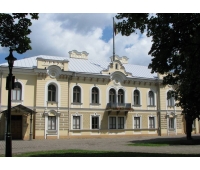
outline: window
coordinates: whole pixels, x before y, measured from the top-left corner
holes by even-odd
[[[116,129],[116,117],[109,117],[109,129]]]
[[[99,116],[92,116],[92,129],[99,129]]]
[[[115,90],[114,89],[110,89],[109,94],[109,102],[111,103],[115,103],[116,101],[115,97],[116,98]]]
[[[14,89],[12,91],[12,100],[21,100],[22,90],[22,86],[19,82],[15,82],[14,85]]]
[[[134,93],[134,105],[140,105],[140,94],[138,90],[135,90]]]
[[[150,106],[154,106],[155,105],[154,102],[154,93],[151,91],[150,90],[148,95],[149,99],[149,104]]]
[[[140,129],[140,117],[134,117],[134,129]]]
[[[51,84],[51,85],[48,86],[48,101],[51,101],[56,102],[56,87],[55,86]]]
[[[118,129],[124,129],[124,117],[118,117]]]
[[[80,129],[80,116],[73,116],[73,129]]]
[[[155,128],[155,117],[149,117],[149,128],[151,129]]]
[[[115,64],[115,69],[118,69],[118,64]]]
[[[56,130],[56,116],[48,116],[48,130]]]
[[[168,106],[170,106],[170,107],[174,106],[174,98],[170,92],[167,92],[167,96]]]
[[[75,86],[73,89],[73,102],[76,103],[81,103],[81,90],[79,86]]]
[[[93,87],[92,90],[92,103],[94,104],[98,104],[99,102],[99,91],[97,87]]]
[[[118,94],[118,103],[124,103],[124,91],[121,89],[119,89]]]
[[[174,118],[169,118],[169,129],[174,129]]]
[[[194,119],[192,126],[192,128],[193,128],[197,127],[195,125],[195,121]]]

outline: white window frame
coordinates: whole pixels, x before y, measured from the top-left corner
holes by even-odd
[[[55,80],[50,80],[46,82],[45,87],[45,93],[44,102],[44,106],[47,107],[48,97],[48,86],[51,84],[55,85],[56,89],[56,102],[58,103],[58,107],[60,107],[60,98],[61,94],[60,96],[61,89],[60,84]]]
[[[94,87],[93,85],[90,89],[89,95],[90,97],[90,103],[91,105],[95,105],[96,103],[92,103],[92,89],[95,87],[98,89],[99,93],[99,100],[98,98],[99,102],[99,103],[96,104],[100,104],[99,105],[101,104],[101,91],[99,87],[95,85]]]
[[[83,115],[81,114],[75,113],[77,114],[72,114],[71,117],[71,129],[74,130],[82,130],[83,128]],[[75,116],[80,116],[80,129],[74,129],[73,126],[73,117]]]
[[[122,90],[123,92],[123,104],[125,104],[126,103],[125,98],[125,90],[121,88],[120,87],[117,91],[116,98],[116,103],[120,103],[118,102],[119,98],[118,100],[118,94],[119,90]]]
[[[196,118],[193,122],[192,127],[193,129],[196,128]]]
[[[58,89],[55,84],[51,83],[50,83],[47,88],[48,88],[47,91],[48,89],[47,95],[47,102],[53,102],[57,102],[57,89]],[[48,97],[49,99],[49,86],[51,85],[55,86],[55,101],[53,100],[49,100]],[[51,95],[51,99],[53,98]],[[51,94],[52,96],[52,93]]]
[[[50,111],[45,111],[44,115],[45,117],[45,140],[47,136],[48,135],[53,136],[51,135],[56,136],[57,136],[58,140],[59,138],[59,128],[60,116],[60,112],[58,112],[54,110],[48,110]],[[55,116],[56,118],[56,129],[54,130],[49,130],[48,127],[49,123],[48,118],[50,116]],[[50,131],[54,131],[56,132],[52,134],[48,132],[52,132]]]
[[[15,79],[15,82],[17,82],[21,84],[21,100],[15,100],[11,99],[11,102],[15,102],[23,104],[24,98],[24,86],[23,82],[18,79]]]
[[[118,90],[115,86],[111,86],[107,88],[106,93],[106,99],[107,103],[110,103],[109,98],[110,94],[109,96],[110,89],[114,89],[115,91],[116,97],[115,95],[116,99],[117,102],[117,90]]]
[[[132,103],[133,107],[136,106],[137,107],[141,107],[142,105],[142,93],[140,89],[136,87],[136,88],[133,89],[132,94]],[[134,91],[137,90],[139,91],[139,105],[134,105]]]
[[[108,126],[109,126],[108,128],[112,130],[115,129],[117,129],[117,116],[113,116],[109,116]],[[110,117],[115,118],[115,128],[110,128],[110,118],[112,118]]]
[[[156,124],[156,116],[148,116],[148,128],[151,129],[155,129],[157,127]],[[150,128],[150,118],[154,118],[154,128]]]
[[[170,91],[167,91],[166,96],[167,103],[167,107],[174,107],[175,105],[175,101],[174,97],[171,96],[168,100],[167,97],[168,99],[168,92]]]
[[[125,116],[117,116],[117,129],[125,129]],[[124,122],[123,124],[123,128],[119,128],[119,121],[118,123],[119,119],[119,118],[123,118]]]
[[[157,105],[157,94],[155,90],[151,89],[150,88],[147,92],[147,106],[150,107],[156,107]],[[149,94],[150,91],[152,91],[154,95],[154,105],[150,105],[150,101]]]
[[[113,130],[122,130],[125,129],[126,129],[126,116],[118,116],[112,115],[108,117],[108,129]],[[119,117],[123,117],[124,119],[124,128],[122,129],[121,128],[119,129],[118,126],[118,119]],[[110,117],[115,117],[116,123],[116,128],[112,129],[110,127]]]
[[[73,104],[74,103],[73,100],[73,91],[75,86],[78,86],[79,87],[81,91],[81,94],[80,101],[81,99],[80,103],[76,103],[81,105],[83,102],[84,96],[83,98],[84,94],[83,89],[78,83],[76,84],[74,84],[71,89],[71,103]]]
[[[170,130],[174,130],[175,128],[175,118],[173,117],[169,117],[168,122],[168,129]],[[170,124],[170,120],[173,120],[173,128],[170,127],[171,123]]]
[[[142,116],[136,115],[137,116],[133,116],[133,129],[142,129]],[[135,117],[139,117],[140,119],[140,127],[139,128],[135,128]]]
[[[47,128],[48,131],[53,130],[57,130],[57,117],[55,116],[48,116],[48,130]],[[55,123],[54,121],[55,125],[55,129],[49,129],[49,118],[53,118],[51,117],[55,118]]]
[[[99,115],[95,113],[96,114],[91,114],[90,117],[90,129],[93,130],[97,130],[101,129],[100,121],[101,123],[100,119],[100,115]],[[94,117],[98,117],[99,121],[98,119],[98,129],[92,129],[92,118]]]

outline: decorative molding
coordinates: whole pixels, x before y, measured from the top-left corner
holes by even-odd
[[[86,59],[87,61],[88,57],[89,53],[88,53],[85,51],[79,52],[76,50],[71,50],[73,51],[69,51],[69,57],[72,58]]]
[[[37,72],[37,77],[46,78],[47,76],[47,74],[45,73],[39,72],[38,74]]]

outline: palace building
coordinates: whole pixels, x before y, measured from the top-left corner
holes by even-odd
[[[152,74],[150,69],[146,66],[134,65],[128,63],[128,58],[124,56],[122,57],[116,56],[110,58],[111,62],[103,61],[97,61],[88,59],[88,53],[84,51],[80,53],[74,50],[69,52],[69,57],[62,57],[41,55],[22,59],[14,61],[13,74],[15,77],[14,89],[12,90],[11,131],[13,139],[35,139],[66,138],[70,136],[111,135],[176,135],[185,133],[185,122],[184,117],[181,113],[181,109],[175,106],[175,102],[173,97],[168,97],[169,91],[173,89],[173,86],[162,86],[162,76],[156,73]],[[5,139],[6,115],[7,111],[8,93],[6,89],[6,79],[9,71],[7,62],[0,64],[0,140]],[[196,119],[193,124],[193,133],[199,133],[199,123]]]

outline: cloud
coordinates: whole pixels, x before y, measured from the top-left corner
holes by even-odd
[[[26,52],[22,57],[28,57],[40,55],[69,56],[68,52],[72,50],[76,50],[80,52],[85,51],[89,53],[89,59],[110,61],[110,57],[112,56],[113,52],[113,40],[111,35],[110,41],[104,41],[102,38],[105,31],[107,27],[112,27],[113,21],[113,17],[117,14],[101,14],[103,13],[95,14],[92,13],[88,14],[80,14],[82,13],[75,14],[71,13],[63,14],[49,14],[41,13],[38,20],[33,20],[32,23],[33,23],[31,27],[32,33],[30,34],[32,50]],[[115,54],[122,56],[127,56],[129,59],[129,63],[143,65],[148,65],[151,58],[148,54],[151,46],[151,38],[148,38],[139,34],[133,34],[127,37],[120,34],[115,35]],[[2,50],[0,47],[0,54]],[[112,31],[109,33],[112,35]]]
[[[49,14],[43,14],[38,21],[33,21],[32,32],[30,36],[32,42],[31,47],[32,45],[33,50],[28,52],[28,55],[38,55],[42,54],[47,55],[68,56],[68,52],[72,50],[83,51],[88,51],[90,59],[106,59],[105,56],[108,52],[110,47],[107,43],[101,40],[103,32],[103,27],[105,27],[105,24],[101,26],[97,26],[93,23],[94,26],[84,31],[81,30],[80,25],[75,27],[76,26],[70,27],[63,27],[62,17],[56,16],[52,17],[51,18],[52,14],[48,15]],[[71,22],[70,17],[67,19],[69,23]],[[65,15],[64,20],[66,20],[67,13]],[[85,28],[87,27],[89,26],[85,26]]]
[[[129,36],[122,36],[121,34],[117,34],[115,37],[115,54],[119,55],[120,56],[127,56],[129,59],[129,63],[139,65],[149,65],[149,64],[151,60],[151,56],[148,55],[148,53],[150,49],[152,44],[151,40],[152,39],[145,36],[141,36],[140,34],[132,34]],[[111,46],[113,40],[110,40],[109,42]]]

